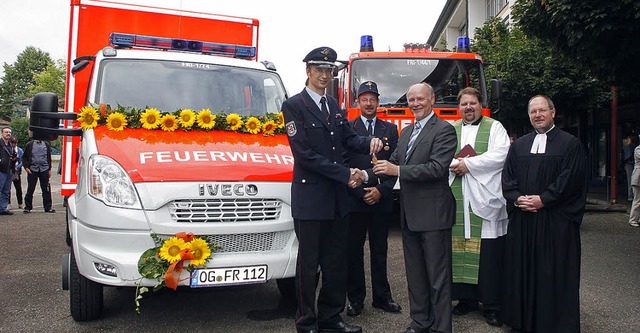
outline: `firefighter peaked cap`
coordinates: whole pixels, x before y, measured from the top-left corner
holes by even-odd
[[[336,67],[335,62],[337,58],[337,54],[332,48],[328,47],[319,47],[314,49],[306,55],[303,61],[309,65],[314,65],[320,67],[331,68]]]

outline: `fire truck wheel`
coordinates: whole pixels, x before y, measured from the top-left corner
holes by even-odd
[[[76,262],[72,249],[71,253],[69,273],[70,275],[69,283],[70,295],[70,311],[74,320],[79,321],[90,321],[101,317],[103,306],[103,288],[101,284],[91,281],[80,274]]]
[[[277,279],[276,281],[278,289],[282,297],[286,299],[293,299],[295,295],[295,279],[296,278],[292,277],[291,278]]]

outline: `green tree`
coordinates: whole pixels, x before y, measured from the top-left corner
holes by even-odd
[[[48,65],[45,70],[34,74],[34,82],[29,89],[29,95],[32,96],[40,92],[50,92],[54,93],[59,97],[59,106],[64,106],[66,74],[66,63],[60,59],[53,63]]]
[[[531,129],[526,111],[529,98],[537,94],[549,95],[553,99],[560,114],[573,115],[579,116],[607,101],[609,97],[607,86],[596,80],[578,66],[574,60],[559,52],[552,46],[538,38],[528,37],[517,27],[508,27],[506,23],[495,18],[488,21],[481,27],[476,29],[473,50],[481,55],[485,61],[496,64],[503,89],[503,96],[501,100],[500,110],[495,117],[510,125],[516,132]]]
[[[34,75],[45,70],[50,65],[54,63],[48,53],[34,47],[30,46],[19,54],[16,61],[10,65],[6,63],[3,64],[4,70],[4,76],[0,86],[0,119],[10,120],[14,113],[20,114],[24,114],[24,108],[23,104],[30,96],[29,91],[35,82]]]
[[[640,85],[637,75],[640,71],[640,45],[634,36],[640,35],[640,1],[636,0],[517,0],[512,8],[512,15],[518,26],[530,36],[535,36],[551,44],[581,65],[582,70],[589,71],[600,80],[619,87],[622,95],[633,96],[640,96],[638,92]]]
[[[18,146],[24,148],[24,145],[31,139],[28,134],[29,119],[22,117],[20,118],[14,118],[9,125],[12,129],[12,135],[17,138],[18,142]]]

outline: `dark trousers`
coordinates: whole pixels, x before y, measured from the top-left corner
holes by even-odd
[[[500,310],[501,299],[502,295],[504,257],[505,253],[506,235],[493,239],[482,239],[481,243],[478,281],[478,285],[463,283],[453,283],[453,300],[457,300],[471,304],[477,304],[478,301],[482,303],[484,310]]]
[[[368,234],[369,242],[371,274],[372,296],[373,303],[384,303],[392,298],[387,275],[388,225],[389,214],[378,213],[374,214],[364,213],[351,213],[349,219],[349,241],[348,298],[351,303],[364,303],[366,295],[364,259],[364,245]]]
[[[21,179],[21,175],[19,173],[17,176],[18,178],[14,180],[12,180],[15,190],[15,193],[18,204],[21,205],[23,204],[23,195]]]
[[[452,282],[452,234],[451,229],[421,232],[414,232],[407,229],[406,222],[402,227],[402,234],[406,273],[409,293],[410,317],[412,321],[410,326],[417,331],[424,331],[448,333],[452,333],[452,300],[451,296]]]
[[[49,171],[37,172],[27,173],[27,191],[24,199],[25,205],[25,210],[33,210],[33,195],[35,191],[36,183],[39,182],[42,193],[44,210],[46,211],[51,210],[52,206],[52,200],[49,179]]]
[[[295,279],[298,307],[296,315],[296,327],[298,331],[306,331],[332,325],[342,320],[340,313],[344,310],[347,287],[347,236],[348,226],[346,218],[337,218],[333,220],[304,220],[294,219],[294,225],[299,244]],[[316,312],[316,295],[318,266],[320,268],[322,283],[317,300],[317,316]]]

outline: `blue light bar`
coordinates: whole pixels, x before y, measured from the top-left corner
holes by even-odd
[[[120,33],[110,33],[110,44],[115,47],[141,47],[157,49],[183,51],[228,56],[240,58],[251,59],[255,58],[256,54],[256,48],[251,46],[247,46],[198,41],[159,37]]]

